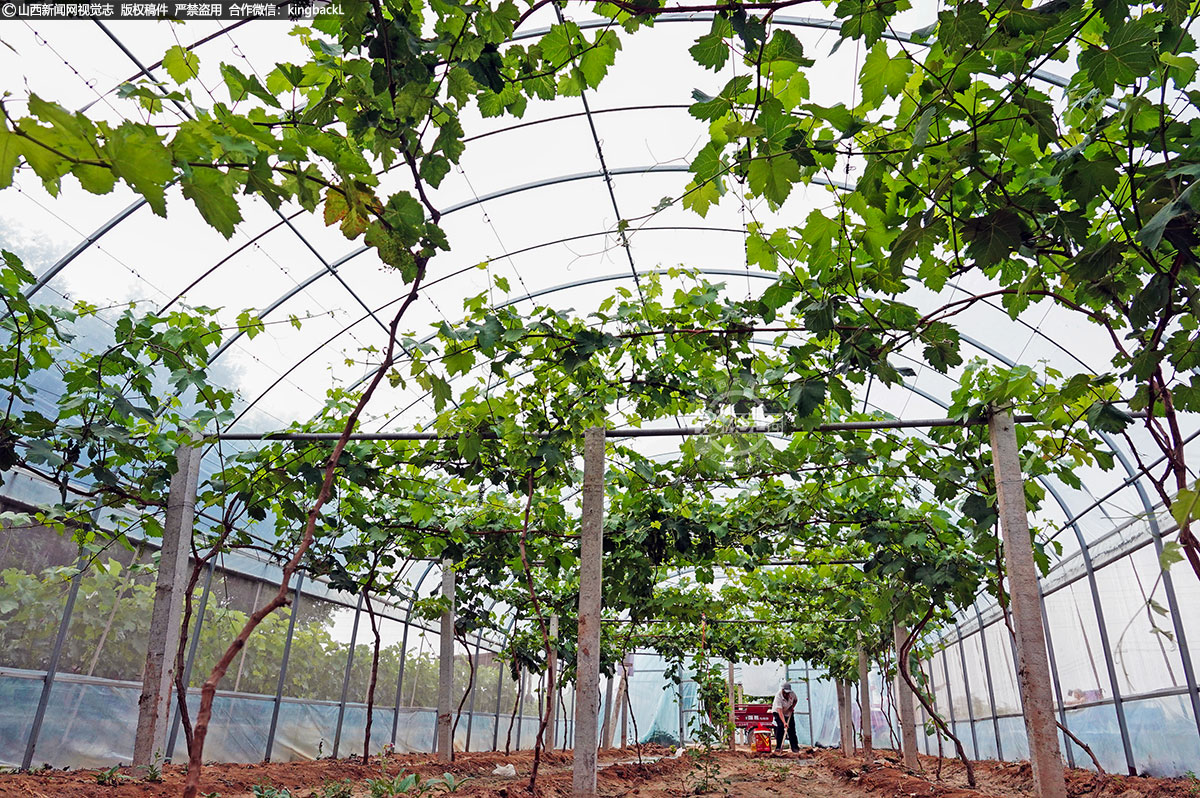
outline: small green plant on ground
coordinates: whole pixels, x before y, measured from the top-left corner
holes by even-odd
[[[434,779],[430,781],[439,781],[444,787],[447,792],[457,792],[463,785],[472,780],[471,777],[463,777],[457,778],[451,773],[448,772],[443,774],[440,780]]]
[[[276,787],[266,783],[254,785],[251,789],[251,793],[254,798],[295,798],[290,790],[283,787]]]
[[[320,793],[320,798],[352,798],[353,794],[353,782],[349,779],[345,779],[340,781],[327,780],[324,784]]]
[[[693,769],[690,775],[690,794],[703,795],[719,790],[729,794],[729,779],[720,777],[720,765],[716,755],[717,747],[723,739],[721,730],[713,724],[705,723],[697,716],[692,721],[692,739],[699,744],[698,748],[689,749],[687,753],[693,764]]]
[[[366,785],[370,792],[371,798],[394,798],[398,796],[407,794],[419,785],[419,777],[415,774],[406,774],[402,772],[390,778],[385,774],[377,778],[370,778],[366,779]]]
[[[777,764],[766,760],[760,760],[762,767],[767,772],[770,779],[777,782],[784,782],[791,772],[791,765],[786,763],[781,763]]]
[[[110,768],[100,771],[96,775],[96,783],[103,786],[114,786],[129,778],[123,775],[118,772],[120,765],[115,765]]]
[[[162,781],[161,760],[160,755],[156,754],[151,763],[143,767],[146,774],[143,780],[153,783],[158,783]]]

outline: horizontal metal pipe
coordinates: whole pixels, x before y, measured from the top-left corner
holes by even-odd
[[[644,429],[623,428],[606,430],[606,438],[635,438],[746,434],[767,434],[776,433],[857,431],[970,426],[986,424],[986,418],[978,417],[964,420],[948,418],[914,419],[889,419],[848,422],[833,422],[814,426],[810,428],[770,424],[739,427],[683,427]],[[269,432],[265,433],[221,433],[213,437],[220,440],[243,441],[335,441],[340,439],[342,433]],[[348,439],[358,441],[400,441],[455,440],[462,436],[428,432],[402,432],[352,433]],[[1018,415],[1013,418],[1018,423],[1036,423],[1037,419],[1031,415]],[[494,433],[486,430],[479,433],[482,438],[493,439],[499,437]],[[534,432],[529,437],[541,439],[550,437],[550,433]],[[1133,413],[1132,418],[1145,418],[1143,413]]]
[[[782,624],[845,623],[858,623],[862,618],[822,618],[816,619],[810,618],[776,619],[704,619],[703,622],[707,624],[767,624],[778,625]],[[614,618],[603,618],[600,622],[625,624],[632,623],[657,624],[662,623],[687,623],[682,619],[640,619],[636,621],[632,619]]]

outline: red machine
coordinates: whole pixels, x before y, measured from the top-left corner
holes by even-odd
[[[770,729],[773,724],[770,704],[734,704],[734,724],[736,728],[745,731],[746,743],[751,743],[755,752],[769,752],[771,747]]]
[[[773,723],[770,704],[734,704],[734,723],[736,728],[749,730],[759,726],[771,727]]]

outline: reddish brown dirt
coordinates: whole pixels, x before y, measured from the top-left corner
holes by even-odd
[[[968,787],[964,766],[956,759],[943,759],[940,780],[937,776],[938,761],[936,757],[920,756],[923,773],[912,773],[901,766],[894,751],[883,751],[872,765],[865,767],[859,758],[848,759],[833,750],[815,752],[819,763],[848,783],[857,784],[887,798],[962,798],[984,796],[999,798],[1026,798],[1034,793],[1029,762],[1002,762],[987,760],[973,763],[977,785],[974,789]],[[1084,798],[1200,798],[1200,782],[1189,778],[1163,778],[1126,776],[1109,774],[1104,776],[1082,769],[1066,769],[1068,795]]]
[[[935,779],[936,758],[921,757],[925,773],[912,773],[899,766],[892,751],[880,752],[872,765],[830,750],[806,749],[797,754],[752,755],[745,751],[715,753],[706,786],[704,770],[693,755],[649,761],[669,751],[643,749],[647,762],[638,765],[634,749],[602,753],[598,792],[607,798],[634,796],[641,798],[675,798],[703,794],[741,798],[771,798],[785,794],[791,798],[1026,798],[1033,792],[1028,763],[976,762],[978,789],[967,789],[961,764],[945,759],[940,780]],[[506,756],[501,753],[458,754],[454,763],[445,766],[424,755],[400,755],[363,764],[353,759],[254,765],[214,764],[205,767],[202,792],[226,798],[251,798],[255,784],[289,789],[293,798],[322,798],[326,783],[350,779],[355,798],[369,797],[365,780],[386,773],[415,772],[425,779],[447,772],[472,778],[458,793],[471,798],[526,798],[532,752],[521,752]],[[160,783],[145,782],[144,772],[122,767],[115,785],[98,784],[98,771],[53,771],[0,775],[0,798],[166,798],[180,795],[184,773],[181,766],[166,766]],[[1069,794],[1081,798],[1200,798],[1200,785],[1195,780],[1112,776],[1101,777],[1085,770],[1068,771]],[[553,751],[545,755],[539,778],[539,798],[568,798],[571,794],[571,754]],[[502,763],[513,763],[519,775],[515,780],[490,775]]]
[[[1087,796],[1091,798],[1112,798],[1116,796],[1127,798],[1200,798],[1200,781],[1190,778],[1163,778],[1114,774],[1099,775],[1089,770],[1069,768],[1066,772],[1068,793],[1072,796]],[[982,761],[975,764],[976,781],[982,789],[1009,796],[1032,794],[1033,787],[1029,762],[1010,762]],[[958,760],[945,759],[943,766],[942,779],[966,786],[965,770]],[[936,757],[921,757],[922,764],[931,776],[938,766]]]

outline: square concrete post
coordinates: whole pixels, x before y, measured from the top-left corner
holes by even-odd
[[[847,757],[853,756],[855,749],[855,744],[850,703],[850,692],[849,683],[840,679],[835,681],[835,687],[838,705],[839,727],[839,733],[843,755]]]
[[[993,408],[988,419],[1006,568],[1009,581],[1011,610],[1017,657],[1017,674],[1029,747],[1034,791],[1037,798],[1065,798],[1067,794],[1055,718],[1051,681],[1036,568],[1029,529],[1022,472],[1014,423],[1009,408]]]
[[[454,607],[455,589],[455,578],[452,561],[446,558],[442,563],[442,596],[449,600],[449,605],[442,615],[440,625],[439,684],[437,703],[436,736],[437,761],[450,762],[453,755],[452,722],[451,709],[454,675],[454,635],[455,613]]]
[[[199,436],[193,433],[191,442],[183,444],[176,450],[177,468],[170,483],[148,640],[132,762],[138,766],[150,765],[157,757],[165,756],[171,693],[175,676],[174,666],[181,633],[182,611],[187,580],[187,569],[190,556],[200,459]]]
[[[872,722],[869,683],[869,662],[867,653],[861,641],[862,637],[860,632],[857,654],[858,660],[859,686],[860,720],[860,729],[864,762],[870,763],[873,759]]]
[[[593,426],[585,431],[583,485],[582,490],[580,579],[577,670],[574,717],[574,753],[572,791],[575,798],[595,798],[597,788],[597,765],[601,629],[605,450],[605,429]]]
[[[603,722],[602,722],[600,738],[600,747],[606,749],[612,747],[614,719],[613,705],[614,679],[611,677],[606,680],[605,689]]]
[[[620,731],[621,749],[627,747],[629,743],[628,730],[629,713],[628,678],[627,666],[622,662],[622,676],[618,691],[618,702],[621,708]]]
[[[728,661],[727,679],[728,727],[727,731],[729,735],[728,746],[731,751],[736,749],[735,705],[734,662]]]
[[[901,649],[908,636],[908,632],[904,624],[894,623],[893,628],[894,645],[897,656],[896,698],[901,729],[901,738],[903,762],[906,767],[915,770],[919,768],[914,705],[915,697],[899,670],[907,664],[901,661]]]
[[[550,616],[549,631],[549,636],[552,643],[548,658],[543,690],[546,703],[546,728],[550,738],[546,745],[550,750],[554,750],[557,739],[557,701],[558,695],[557,670],[558,666],[556,644],[559,632],[559,617],[556,613]]]

